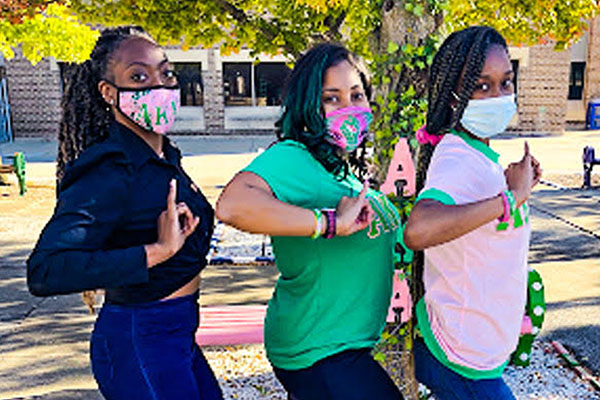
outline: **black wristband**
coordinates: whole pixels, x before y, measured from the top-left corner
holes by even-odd
[[[325,232],[323,236],[323,238],[328,239],[330,239],[334,237],[336,233],[336,210],[334,209],[323,209],[322,212],[324,216],[325,214],[327,224]]]

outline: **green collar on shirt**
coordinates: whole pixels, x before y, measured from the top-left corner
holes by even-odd
[[[487,145],[484,143],[471,137],[467,133],[458,131],[451,128],[450,133],[455,135],[463,139],[468,145],[477,150],[494,162],[498,164],[499,155]]]

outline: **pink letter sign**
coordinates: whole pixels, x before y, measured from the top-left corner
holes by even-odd
[[[396,187],[395,182],[404,179],[406,182],[403,191],[404,196],[412,196],[415,192],[415,168],[406,138],[400,138],[398,142],[396,143],[393,157],[389,165],[388,172],[385,181],[380,187],[380,191],[385,194],[396,193]]]

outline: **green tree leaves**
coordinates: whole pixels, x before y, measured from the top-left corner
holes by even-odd
[[[42,8],[37,8],[35,13],[25,10],[19,12],[15,10],[11,16],[4,14],[0,21],[0,52],[9,59],[14,56],[14,49],[20,45],[25,57],[34,64],[38,62],[45,57],[53,57],[61,60],[82,62],[87,59],[99,33],[92,30],[89,26],[83,25],[73,16],[71,10],[65,5],[57,4],[48,5]]]
[[[593,0],[515,0],[499,1],[477,0],[450,0],[446,19],[450,30],[456,30],[473,24],[493,26],[513,45],[531,45],[550,40],[555,41],[557,50],[563,49],[577,40],[587,28],[587,21],[598,13],[598,3]]]

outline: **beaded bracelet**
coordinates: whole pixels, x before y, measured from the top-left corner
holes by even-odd
[[[501,222],[508,222],[511,216],[515,213],[516,209],[516,202],[513,194],[510,190],[506,190],[500,193],[503,200],[504,208],[503,215],[497,219]]]
[[[506,194],[509,204],[510,208],[510,215],[512,216],[516,211],[516,200],[512,191],[508,190],[507,189],[504,193]]]
[[[334,237],[336,233],[336,210],[334,209],[321,209],[322,213],[325,215],[327,224],[325,231],[325,234],[322,236],[326,239],[330,239]]]
[[[321,210],[317,209],[313,209],[314,213],[316,222],[315,230],[313,234],[311,235],[311,239],[316,239],[321,236],[322,228],[322,214]]]

